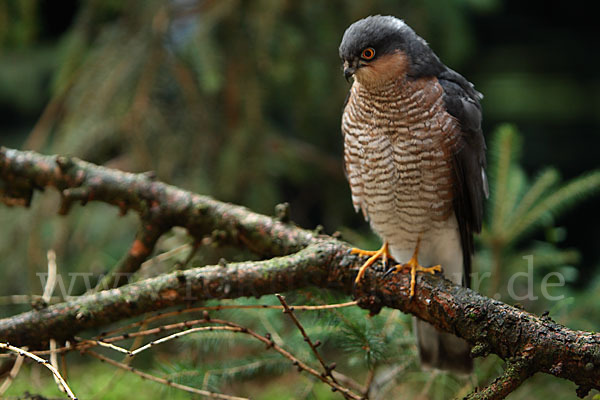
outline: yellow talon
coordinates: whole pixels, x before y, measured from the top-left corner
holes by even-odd
[[[435,272],[441,272],[442,270],[441,265],[437,265],[430,267],[425,267],[421,266],[418,262],[418,256],[420,245],[420,237],[418,237],[414,252],[410,260],[406,263],[398,266],[395,270],[407,268],[410,268],[410,273],[411,277],[410,284],[410,290],[409,297],[412,298],[415,292],[416,278],[416,271],[431,273],[429,274],[435,274]]]
[[[418,256],[420,244],[420,237],[419,237],[413,254],[410,260],[404,264],[398,264],[394,270],[397,271],[402,269],[409,268],[411,277],[410,286],[410,298],[414,297],[416,281],[416,272],[424,272],[432,274],[443,271],[441,265],[437,265],[429,267],[423,267],[418,262]],[[357,284],[363,276],[367,267],[371,266],[377,259],[381,258],[385,267],[388,259],[393,259],[389,251],[388,243],[384,242],[381,248],[376,251],[367,251],[354,248],[352,249],[351,254],[357,254],[370,257],[360,268],[355,280],[355,284]]]
[[[418,264],[418,261],[413,257],[409,262],[401,266],[404,267],[409,267],[411,276],[410,287],[410,292],[409,296],[411,299],[414,295],[416,282],[416,271],[431,273],[429,274],[435,274],[435,272],[441,272],[442,270],[441,265],[437,265],[429,267],[424,267]]]
[[[371,256],[360,268],[355,280],[356,285],[360,280],[364,274],[367,267],[371,266],[378,258],[382,258],[384,268],[387,264],[387,259],[393,259],[389,252],[388,243],[384,242],[382,246],[379,250],[375,251],[368,251],[355,248],[352,249],[351,254],[358,254],[362,256]]]

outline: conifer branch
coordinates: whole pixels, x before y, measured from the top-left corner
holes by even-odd
[[[535,369],[529,363],[521,361],[510,361],[505,368],[503,374],[493,381],[491,384],[468,395],[464,400],[500,400],[505,398],[522,384],[527,379],[534,373],[530,372]]]
[[[323,374],[330,377],[333,381],[337,383],[336,379],[333,377],[332,372],[335,368],[335,363],[328,365],[326,363],[316,348],[320,345],[320,341],[313,342],[307,334],[304,328],[300,322],[295,315],[293,308],[289,306],[282,295],[276,293],[276,296],[281,303],[284,308],[283,312],[287,314],[301,333],[305,342],[309,345],[313,353],[318,360],[324,370]]]
[[[149,179],[146,175],[125,173],[97,166],[72,158],[48,156],[2,148],[0,152],[0,197],[8,205],[29,205],[35,189],[54,187],[61,192],[64,200],[61,212],[67,212],[74,201],[100,201],[137,212],[143,221],[150,218],[165,231],[174,226],[183,226],[196,240],[208,234],[230,243],[247,246],[267,260],[195,268],[164,275],[104,291],[0,320],[0,340],[41,349],[52,337],[60,342],[69,339],[82,330],[99,327],[145,313],[196,301],[266,295],[309,287],[331,289],[354,295],[359,305],[375,314],[384,306],[398,309],[416,316],[444,331],[453,333],[474,345],[474,357],[494,353],[506,360],[520,359],[527,366],[527,376],[540,372],[571,380],[581,387],[577,394],[600,388],[600,334],[573,330],[458,286],[439,276],[419,275],[415,295],[409,296],[410,279],[405,273],[384,277],[383,267],[370,267],[358,286],[352,286],[362,259],[350,253],[350,246],[334,238],[317,234],[267,216],[254,213],[242,207],[224,203]],[[499,380],[512,379],[508,373]]]

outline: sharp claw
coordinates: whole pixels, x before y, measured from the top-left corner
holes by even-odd
[[[387,261],[390,257],[387,242],[385,242],[380,249],[376,251],[368,251],[357,249],[356,248],[351,250],[351,254],[358,254],[361,256],[369,256],[370,258],[361,266],[355,279],[355,283],[358,283],[364,274],[365,270],[370,266],[377,261],[378,258],[382,258],[384,268],[387,267]]]
[[[393,266],[386,270],[383,276],[384,279],[396,271],[397,267],[397,266],[393,265],[395,266]]]

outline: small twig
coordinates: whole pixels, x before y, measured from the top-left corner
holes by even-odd
[[[106,343],[110,343],[136,337],[149,336],[147,335],[157,334],[165,331],[177,329],[186,329],[199,324],[205,323],[212,322],[217,324],[228,325],[228,321],[217,319],[208,319],[204,318],[201,319],[170,324],[144,330],[129,333],[117,336],[109,337],[102,339],[102,342]]]
[[[30,304],[42,300],[42,295],[8,295],[6,296],[0,296],[0,305]],[[53,296],[48,299],[47,304],[53,304],[59,302],[61,299],[57,296]]]
[[[59,383],[59,388],[64,389],[64,392],[68,395],[71,400],[77,400],[77,398],[71,390],[60,374],[48,361],[37,356],[27,351],[17,347],[11,345],[7,343],[0,342],[0,348],[8,350],[13,352],[21,356],[26,356],[32,359],[38,363],[43,365],[50,370]]]
[[[298,329],[301,333],[303,337],[305,342],[308,344],[323,368],[325,376],[330,376],[333,381],[336,382],[336,380],[331,373],[335,367],[335,363],[327,365],[324,360],[321,356],[317,349],[317,346],[320,345],[320,342],[313,343],[302,325],[296,317],[293,311],[286,302],[284,297],[280,294],[276,294],[276,296],[281,303],[284,309],[283,312],[290,316],[290,317]]]
[[[111,343],[107,343],[103,341],[93,340],[86,341],[94,343],[99,346],[111,349],[116,351],[127,355],[131,355],[130,351],[124,348],[114,345]]]
[[[50,339],[49,346],[50,344],[49,352],[50,350],[50,359],[49,361],[52,366],[58,371],[59,371],[57,352],[56,350],[57,348],[57,344],[55,339]],[[59,379],[54,376],[55,383],[57,384],[59,388],[63,391],[63,389],[60,384]]]
[[[200,242],[196,240],[195,240],[193,244],[191,245],[188,244],[187,246],[192,248],[188,254],[183,261],[179,262],[178,261],[176,265],[178,269],[182,270],[187,268],[187,267],[198,251],[200,247]]]
[[[57,272],[56,255],[55,250],[51,249],[47,251],[47,256],[48,276],[42,297],[42,301],[47,304],[53,294],[56,283]],[[59,369],[56,349],[57,347],[57,343],[55,339],[50,339],[49,346],[50,344],[50,364],[58,371]],[[61,386],[60,382],[56,376],[54,376],[55,383],[57,384],[61,391],[65,392],[64,388]]]
[[[135,336],[153,334],[169,329],[188,327],[193,323],[210,322],[224,326],[199,327],[190,329],[176,333],[149,343],[129,353],[132,357],[145,350],[158,344],[184,336],[188,334],[203,331],[207,331],[226,330],[232,332],[247,334],[264,343],[267,347],[276,351],[289,360],[297,367],[299,371],[305,371],[316,377],[323,382],[331,386],[333,390],[339,391],[344,397],[357,400],[362,398],[347,388],[334,381],[334,380],[312,368],[300,360],[282,347],[277,344],[268,336],[263,336],[249,329],[232,322],[218,319],[206,318],[201,320],[179,323],[138,332],[133,333],[127,336],[123,336],[107,338],[101,343],[108,343],[106,342],[121,340]],[[93,343],[98,341],[89,341]]]
[[[142,264],[151,254],[157,242],[162,235],[169,227],[165,227],[151,220],[142,221],[135,238],[128,252],[125,256],[118,264],[115,269],[100,280],[92,292],[96,292],[121,286],[128,283],[129,276],[138,270]],[[120,280],[121,277],[126,277],[127,279]]]
[[[188,321],[161,326],[154,328],[106,338],[101,340],[91,339],[87,339],[76,337],[77,343],[57,348],[53,351],[56,353],[64,353],[75,350],[84,351],[90,347],[99,346],[111,349],[126,355],[130,356],[130,350],[118,346],[111,343],[128,339],[146,336],[174,329],[184,329],[202,323],[213,322],[219,324],[228,324],[227,321],[216,319],[200,319],[198,320]],[[39,356],[52,354],[51,350],[40,350],[36,351],[31,352]],[[0,358],[10,358],[9,354],[0,354]]]
[[[363,398],[357,395],[347,388],[335,382],[317,371],[300,360],[283,348],[272,341],[269,337],[263,336],[249,329],[245,328],[233,323],[229,323],[233,326],[236,326],[242,328],[244,333],[246,333],[264,343],[268,347],[278,352],[286,358],[292,361],[293,365],[297,367],[299,371],[304,370],[330,386],[331,386],[332,390],[339,391],[344,397],[357,400],[361,400]]]
[[[159,313],[151,317],[115,329],[104,333],[99,336],[104,337],[126,330],[134,328],[143,324],[148,324],[157,320],[189,313],[204,311],[216,311],[234,309],[275,309],[284,310],[283,306],[277,305],[265,305],[258,304],[256,305],[222,305],[187,308],[175,311],[164,313]],[[354,306],[358,303],[355,301],[335,304],[329,304],[314,306],[303,305],[299,306],[294,306],[294,311],[312,311],[327,310]]]
[[[80,349],[81,344],[83,343],[78,343],[75,345],[69,344],[65,346],[61,347],[59,347],[53,352],[60,353],[64,353],[73,350]],[[29,352],[38,356],[46,356],[51,354],[52,352],[49,350],[33,350]],[[14,356],[10,354],[6,353],[2,353],[1,355],[0,353],[0,359],[9,358],[13,358]]]
[[[142,344],[142,341],[144,336],[139,336],[134,339],[132,344],[129,346],[129,350],[132,351],[137,348]],[[129,366],[132,363],[134,358],[128,355],[121,361]],[[138,331],[143,331],[147,329],[147,324],[144,324],[140,326]]]
[[[121,331],[156,321],[160,319],[192,312],[215,310],[244,309],[274,309],[283,310],[284,306],[266,305],[256,304],[258,305],[225,305],[190,308],[156,315],[146,319],[116,329],[110,332],[104,332],[99,339],[86,339],[78,338],[79,342],[65,346],[56,348],[55,353],[64,353],[75,350],[84,350],[92,346],[102,346],[129,355],[129,350],[116,346],[111,345],[111,343],[131,338],[151,335],[169,330],[186,328],[203,323],[212,322],[227,325],[227,321],[216,319],[205,319],[205,318],[171,324],[136,332],[127,333],[122,335],[107,337],[108,336]],[[352,306],[356,305],[356,301],[348,301],[350,302],[335,304],[328,304],[317,306],[294,306],[294,311],[307,311],[328,310]],[[52,352],[48,350],[38,350],[31,353],[40,356],[50,355]],[[8,358],[9,354],[0,354],[0,358]],[[355,388],[359,386],[354,383]]]
[[[102,361],[119,368],[126,370],[146,379],[171,387],[191,393],[197,394],[211,398],[227,400],[250,400],[246,398],[233,396],[207,391],[176,383],[166,379],[157,377],[146,373],[132,367],[126,364],[118,362],[90,350],[86,350],[85,353],[90,355]]]
[[[360,393],[364,393],[365,391],[365,387],[350,377],[339,372],[334,370],[332,373],[338,382],[339,383],[344,385]]]
[[[12,383],[14,379],[18,374],[25,358],[24,356],[18,355],[7,377],[0,387],[0,398],[6,392]]]
[[[127,352],[132,357],[156,345],[164,343],[174,339],[188,335],[194,333],[204,331],[224,331],[243,332],[243,329],[241,327],[221,326],[211,326],[207,327],[199,327],[190,329],[183,331],[178,332],[173,334],[148,343],[145,345],[135,350]]]
[[[47,251],[47,256],[48,264],[47,262],[48,270],[48,278],[45,285],[44,290],[42,297],[42,300],[47,304],[50,300],[52,296],[56,283],[57,269],[56,258],[56,254],[54,250],[51,249]]]
[[[193,254],[195,251],[192,245],[187,243],[174,248],[159,254],[143,262],[140,268],[140,270],[147,268],[154,264],[158,262],[159,263],[165,261],[178,254],[190,248],[191,248],[190,254]],[[186,266],[189,257],[189,254],[186,258],[186,262],[181,263]]]
[[[370,390],[374,380],[376,367],[374,364],[370,370],[369,370],[365,383],[364,387],[363,394],[368,398]]]
[[[120,369],[113,373],[111,377],[106,383],[99,391],[95,393],[93,399],[100,399],[104,398],[106,394],[114,387],[114,383],[127,371]],[[129,350],[139,347],[140,344],[143,337],[139,336],[140,337],[136,337],[131,345]],[[121,361],[124,365],[129,365],[133,362],[134,358],[128,356],[130,355],[125,355]],[[141,325],[140,330],[146,329],[146,325]]]
[[[267,316],[266,313],[258,313],[258,318],[260,322],[264,327],[269,334],[272,340],[279,345],[283,345],[285,342],[279,333],[277,328],[274,327],[272,323]]]
[[[530,366],[531,363],[523,360],[513,361],[508,362],[505,368],[504,373],[494,380],[491,384],[484,388],[472,393],[465,397],[465,400],[499,400],[503,399],[515,390],[534,373]]]

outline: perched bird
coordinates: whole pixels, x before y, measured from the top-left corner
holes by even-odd
[[[339,50],[346,79],[354,78],[343,112],[342,123],[345,168],[355,209],[361,210],[365,218],[384,243],[379,251],[353,250],[358,254],[371,256],[358,272],[356,283],[360,281],[367,267],[378,258],[391,258],[400,263],[395,270],[409,269],[411,273],[411,297],[415,291],[415,275],[418,271],[434,273],[443,267],[445,276],[457,283],[468,286],[473,250],[473,234],[481,230],[484,197],[489,197],[486,173],[485,141],[482,133],[480,100],[482,96],[465,78],[442,63],[423,39],[401,20],[392,16],[375,15],[356,21],[344,33]],[[437,331],[433,326],[419,320],[415,322],[422,366],[466,372],[473,370],[468,344],[454,335]]]

